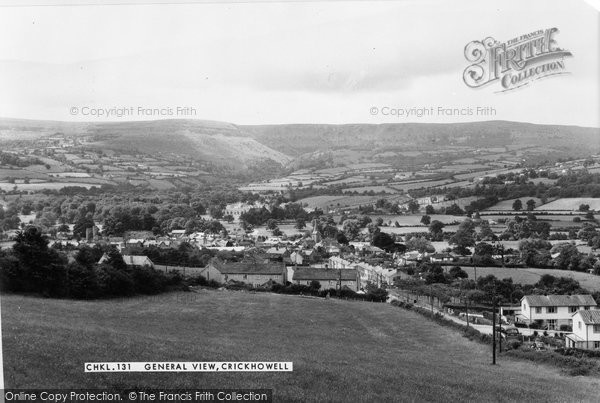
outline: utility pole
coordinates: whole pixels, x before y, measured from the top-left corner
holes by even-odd
[[[492,333],[492,365],[496,365],[496,328],[495,330],[496,324],[496,313],[495,282],[494,284],[494,293],[492,297],[493,308]]]
[[[465,299],[465,307],[466,315],[467,329],[469,326],[469,322],[468,299],[468,294]]]
[[[498,315],[499,333],[499,341],[498,339],[499,345],[499,351],[501,354],[502,350],[502,331],[501,333],[502,328],[501,315]]]
[[[431,284],[430,287],[430,297],[431,311],[432,317],[434,312],[433,309],[433,288]]]

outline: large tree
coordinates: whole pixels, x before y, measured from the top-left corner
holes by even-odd
[[[449,243],[456,246],[461,249],[465,249],[475,245],[475,225],[471,220],[467,219],[460,224],[455,234],[449,239]]]

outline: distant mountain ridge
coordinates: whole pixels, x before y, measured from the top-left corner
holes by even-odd
[[[371,151],[377,149],[433,150],[448,147],[463,147],[479,148],[515,145],[533,145],[591,153],[600,152],[600,129],[573,126],[543,125],[506,121],[493,121],[445,124],[420,123],[327,125],[323,124],[238,125],[232,123],[198,120],[167,120],[112,122],[65,122],[10,119],[0,119],[0,142],[21,140],[31,141],[61,133],[68,135],[92,136],[94,147],[149,154],[169,153],[189,156],[201,160],[243,169],[258,161],[271,161],[284,166],[303,155],[318,152],[343,149]]]
[[[518,144],[523,145],[540,145],[578,150],[600,151],[600,128],[591,128],[574,126],[544,125],[506,121],[487,121],[479,122],[440,124],[428,123],[368,124],[318,125],[305,124],[287,125],[240,126],[256,140],[288,155],[296,156],[326,149],[348,148],[361,149],[391,148],[402,147],[409,149],[429,150],[447,146],[494,147]]]

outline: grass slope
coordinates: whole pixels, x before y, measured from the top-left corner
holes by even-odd
[[[491,274],[500,279],[507,278],[512,278],[514,283],[529,284],[536,284],[544,274],[549,274],[556,277],[569,277],[578,281],[582,287],[592,292],[600,290],[600,276],[593,275],[588,273],[578,272],[563,270],[559,270],[536,268],[527,268],[523,269],[494,267],[477,267],[477,276],[479,277]],[[469,276],[469,278],[474,278],[474,267],[463,267]]]
[[[414,313],[383,304],[313,299],[278,295],[211,291],[199,294],[177,293],[121,300],[88,302],[42,299],[12,295],[2,296],[2,308],[5,384],[9,387],[165,387],[273,388],[276,401],[548,401],[596,400],[600,382],[597,378],[565,377],[555,369],[500,357],[498,366],[490,366],[490,348],[467,340],[455,331],[435,324]],[[294,373],[83,373],[84,362],[99,361],[212,361],[294,361]]]

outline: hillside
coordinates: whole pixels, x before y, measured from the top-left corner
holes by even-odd
[[[373,125],[365,124],[330,125],[284,125],[240,126],[258,141],[284,153],[293,156],[329,149],[385,150],[389,151],[397,148],[405,150],[433,150],[445,147],[460,147],[477,148],[500,147],[513,145],[526,146],[542,146],[582,151],[600,151],[600,129],[571,126],[543,125],[504,121],[488,121],[482,122],[447,124],[414,123]]]
[[[116,300],[90,301],[55,300],[2,294],[2,329],[4,356],[4,379],[8,388],[101,388],[114,387],[193,388],[273,388],[276,401],[487,401],[597,401],[597,378],[561,376],[557,369],[509,359],[501,354],[497,366],[490,365],[489,347],[468,340],[455,331],[428,321],[419,315],[387,304],[316,299],[293,296],[203,290],[199,293],[176,293]],[[82,369],[85,362],[169,361],[260,361],[293,361],[294,371],[290,373],[86,373]]]
[[[243,169],[253,162],[268,160],[284,165],[291,161],[290,157],[256,141],[242,132],[237,126],[227,123],[196,120],[166,120],[108,123],[74,123],[43,121],[33,121],[10,119],[0,120],[0,141],[34,141],[59,134],[70,136],[79,136],[91,141],[85,146],[106,150],[113,150],[126,153],[137,153],[153,155],[182,155],[198,160]]]
[[[402,158],[402,154],[414,150],[422,151],[451,152],[499,147],[509,150],[523,149],[530,147],[538,149],[537,154],[544,155],[572,153],[576,155],[586,155],[600,151],[600,129],[569,126],[539,125],[515,122],[499,121],[447,124],[418,124],[414,123],[373,125],[367,124],[324,125],[298,124],[247,126],[212,121],[175,119],[168,120],[98,123],[76,123],[11,119],[0,119],[0,143],[7,141],[34,142],[43,138],[59,135],[80,136],[90,142],[84,146],[127,153],[140,153],[152,155],[181,155],[197,160],[241,169],[245,169],[257,162],[265,161],[285,166],[294,160],[308,162],[303,165],[311,166],[318,160],[329,159],[338,163],[349,163],[380,158],[387,156],[393,160]]]

